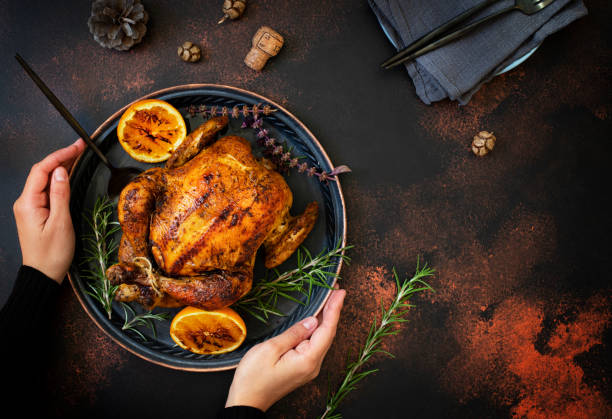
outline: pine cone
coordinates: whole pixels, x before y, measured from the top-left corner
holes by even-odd
[[[147,31],[146,24],[148,20],[148,15],[140,1],[141,0],[95,0],[92,4],[91,16],[88,21],[88,27],[94,38],[101,46],[108,48],[125,51],[141,41]]]

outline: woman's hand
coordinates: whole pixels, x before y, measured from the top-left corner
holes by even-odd
[[[80,138],[72,145],[54,152],[32,167],[22,193],[13,206],[22,254],[22,263],[40,271],[47,276],[61,284],[73,258],[75,245],[75,235],[69,210],[70,190],[68,179],[68,171],[75,160],[85,148],[85,144]]]
[[[242,359],[236,371],[229,391],[226,407],[237,406],[252,406],[264,411],[281,398],[298,387],[315,378],[318,374],[323,360],[333,340],[346,292],[336,289],[331,294],[323,310],[320,321],[313,317],[306,318],[279,335],[253,347]]]

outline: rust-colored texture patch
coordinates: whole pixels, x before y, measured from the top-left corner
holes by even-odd
[[[462,403],[475,398],[490,398],[497,404],[510,406],[512,416],[533,418],[608,417],[612,412],[610,406],[599,389],[585,381],[585,373],[575,358],[602,343],[602,333],[610,322],[609,299],[599,297],[591,298],[583,305],[575,302],[557,307],[545,328],[545,302],[530,301],[522,297],[510,297],[494,308],[484,308],[481,317],[470,325],[459,323],[452,329],[457,331],[462,351],[451,360],[441,377],[443,383]]]

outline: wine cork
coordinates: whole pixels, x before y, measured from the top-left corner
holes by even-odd
[[[278,54],[284,43],[284,38],[279,33],[267,26],[260,27],[252,39],[252,48],[246,56],[244,61],[247,66],[257,71],[261,71],[265,65],[268,59]]]

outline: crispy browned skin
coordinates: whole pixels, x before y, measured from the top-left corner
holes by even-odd
[[[268,236],[264,242],[265,250],[266,248],[265,263],[266,268],[272,268],[279,265],[291,256],[309,234],[314,226],[318,215],[318,206],[317,202],[312,202],[307,207],[302,215],[295,217],[286,212],[282,221]]]
[[[212,118],[192,132],[186,138],[168,160],[165,166],[169,168],[177,167],[182,165],[194,156],[207,145],[211,143],[214,139],[216,134],[222,130],[227,126],[228,121],[228,117],[220,117],[216,118]]]
[[[281,175],[265,166],[252,156],[250,144],[244,139],[236,136],[226,136],[200,151],[227,123],[227,118],[212,118],[191,134],[164,168],[155,168],[145,171],[123,189],[119,199],[118,216],[123,232],[119,252],[119,263],[108,268],[107,275],[113,284],[121,284],[116,295],[119,301],[138,301],[147,308],[189,305],[209,310],[231,305],[251,289],[255,254],[263,243],[266,249],[266,266],[270,268],[279,265],[291,255],[313,228],[318,212],[316,203],[310,204],[303,215],[295,217],[288,214],[292,204],[292,193]],[[146,257],[156,264],[154,275],[148,275],[139,263],[134,262],[140,257]]]

